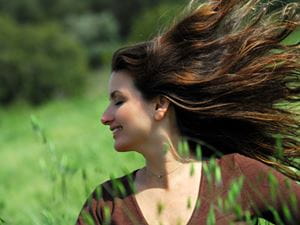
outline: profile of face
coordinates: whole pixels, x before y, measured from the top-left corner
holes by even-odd
[[[151,137],[155,120],[155,103],[144,100],[140,91],[135,87],[132,79],[128,71],[122,70],[120,71],[114,71],[111,75],[109,86],[110,102],[103,114],[101,120],[102,123],[109,126],[114,138],[114,148],[119,151],[136,150],[140,148]]]

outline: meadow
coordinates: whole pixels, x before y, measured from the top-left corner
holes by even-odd
[[[108,103],[107,90],[108,72],[104,70],[90,80],[90,87],[84,95],[70,100],[55,100],[38,107],[31,107],[21,102],[7,108],[0,108],[0,166],[0,178],[1,182],[0,189],[0,224],[21,225],[70,225],[74,224],[80,210],[87,197],[97,185],[111,177],[118,177],[144,165],[144,159],[138,154],[133,152],[125,153],[117,153],[113,148],[113,141],[110,130],[100,123],[100,117]],[[260,218],[260,224],[270,224]]]
[[[113,140],[109,129],[100,124],[100,117],[108,102],[107,93],[108,70],[104,69],[91,77],[88,88],[83,96],[70,99],[57,99],[37,107],[32,107],[20,102],[8,107],[0,107],[0,224],[21,225],[73,225],[86,198],[97,185],[111,177],[117,177],[143,166],[145,162],[141,155],[132,152],[126,153],[117,153],[113,148]],[[289,41],[294,42],[299,40],[299,30]],[[265,220],[260,220],[260,224],[267,224]]]
[[[42,225],[74,224],[77,216],[87,196],[98,184],[112,176],[118,176],[140,167],[144,164],[143,158],[135,153],[125,153],[117,154],[114,149],[110,131],[100,123],[100,116],[108,102],[106,94],[107,76],[105,72],[101,72],[92,79],[90,87],[84,96],[68,100],[55,100],[38,107],[33,107],[20,103],[10,107],[0,109],[0,181],[0,224]]]

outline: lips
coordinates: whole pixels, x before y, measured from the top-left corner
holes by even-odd
[[[118,132],[122,130],[124,128],[121,126],[114,126],[116,127],[111,127],[110,129],[112,132],[114,136],[117,132]]]

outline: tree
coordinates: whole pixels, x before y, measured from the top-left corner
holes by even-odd
[[[62,32],[62,28],[59,25],[51,23],[42,25],[34,25],[20,26],[8,17],[0,17],[0,103],[9,103],[19,98],[25,99],[34,104],[38,104],[55,96],[69,96],[78,94],[82,90],[85,78],[86,70],[86,60],[84,52],[81,46],[71,38]]]

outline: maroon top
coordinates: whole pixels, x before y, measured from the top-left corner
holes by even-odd
[[[203,161],[202,167],[201,180],[198,195],[198,202],[187,225],[192,225],[207,224],[208,219],[214,224],[220,225],[229,224],[249,224],[249,218],[262,217],[276,224],[284,223],[285,224],[300,224],[300,185],[282,174],[261,162],[237,153],[233,153],[222,157],[216,160],[217,164],[221,170],[221,178],[217,175],[215,167],[210,161]],[[104,224],[123,225],[148,225],[140,209],[134,196],[135,190],[133,183],[137,170],[131,173],[122,177],[107,181],[99,186],[92,194],[86,202],[77,220],[77,225],[82,225],[95,224],[100,225]]]

